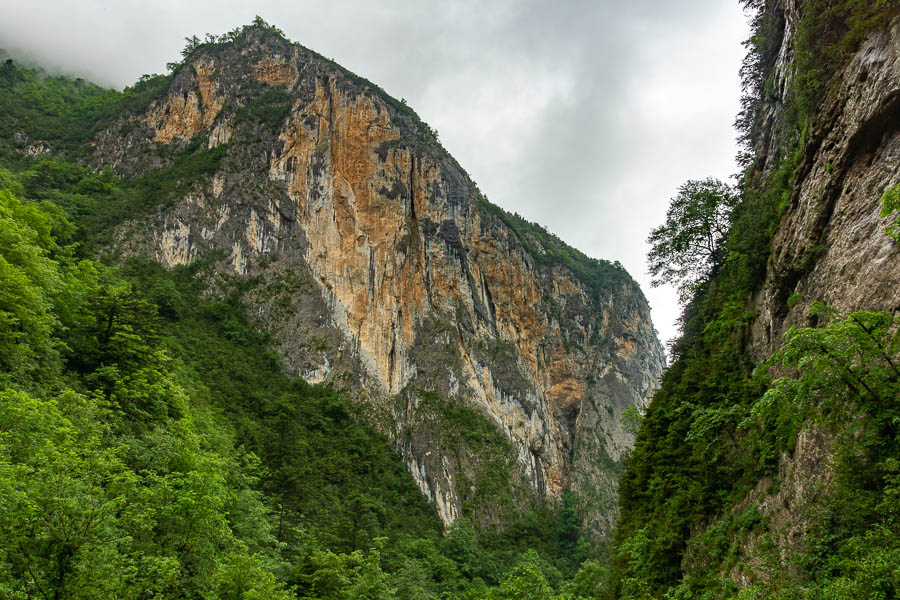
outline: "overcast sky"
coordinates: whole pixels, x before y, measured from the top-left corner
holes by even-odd
[[[651,303],[654,322],[663,343],[677,333],[674,322],[680,312],[673,289],[650,289],[646,265],[646,236],[663,221],[670,197],[684,180],[713,176],[728,180],[736,170],[733,122],[739,99],[739,70],[747,28],[738,0],[366,0],[157,0],[48,0],[11,3],[7,3],[0,25],[0,46],[14,53],[25,52],[49,67],[119,88],[134,82],[144,73],[165,72],[165,63],[179,59],[185,36],[221,33],[250,22],[257,14],[283,30],[288,37],[329,57],[407,101],[439,133],[442,143],[456,157],[491,201],[541,224],[590,256],[620,261],[641,284]]]

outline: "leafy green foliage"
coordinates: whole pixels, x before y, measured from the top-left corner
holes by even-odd
[[[880,216],[885,217],[892,216],[897,213],[895,221],[888,226],[885,231],[888,236],[896,242],[900,243],[900,183],[887,189],[882,196],[880,201],[881,207]]]
[[[97,171],[57,157],[0,159],[0,177],[4,177],[7,185],[19,190],[31,199],[48,201],[63,209],[67,217],[79,222],[78,235],[81,241],[92,247],[103,242],[121,222],[147,214],[160,205],[174,201],[194,186],[201,185],[214,173],[227,153],[227,144],[210,149],[203,148],[198,137],[180,149],[165,149],[161,151],[170,166],[149,172],[143,176],[135,179],[119,178],[109,168]],[[76,231],[70,227],[69,236]]]
[[[139,114],[168,87],[170,78],[161,76],[144,76],[136,85],[121,92],[103,88],[83,80],[48,74],[40,69],[27,67],[7,61],[0,76],[0,153],[9,154],[15,149],[41,142],[47,143],[54,149],[70,155],[80,155],[87,151],[87,143],[102,127],[127,114]]]
[[[277,357],[270,351],[267,339],[247,323],[239,297],[240,287],[220,301],[202,301],[202,281],[195,276],[202,265],[170,272],[152,262],[132,261],[124,271],[163,303],[181,307],[165,326],[178,342],[176,356],[191,368],[191,379],[202,384],[209,403],[225,414],[234,425],[236,440],[259,456],[269,473],[262,487],[275,505],[279,516],[278,538],[288,542],[296,529],[311,532],[334,550],[351,551],[368,548],[376,537],[404,532],[416,536],[434,535],[439,529],[435,517],[383,436],[362,423],[354,408],[335,390],[290,379],[282,373]]]
[[[557,596],[552,593],[552,589],[541,569],[539,556],[533,550],[524,554],[514,568],[487,597],[491,600],[561,600],[573,597],[569,595]]]
[[[60,325],[54,309],[65,301],[66,283],[75,285],[76,269],[60,270],[52,257],[63,250],[56,244],[52,234],[54,227],[58,228],[64,224],[58,213],[23,203],[7,190],[0,190],[0,372],[0,382],[6,384],[36,378],[58,359],[59,344],[51,335]]]
[[[784,345],[768,362],[781,371],[788,367],[797,370],[796,375],[778,378],[757,407],[789,404],[793,409],[811,417],[822,418],[834,429],[865,414],[865,425],[875,429],[879,437],[892,438],[898,425],[894,420],[895,401],[900,395],[900,336],[896,328],[900,322],[887,313],[856,312],[845,318],[837,318],[833,311],[818,302],[811,310],[825,325],[819,328],[792,328],[785,334]],[[862,445],[862,440],[857,438],[856,443]]]
[[[675,284],[683,301],[687,300],[701,283],[709,277],[713,268],[722,262],[722,247],[737,198],[730,187],[718,180],[710,178],[702,181],[692,180],[683,184],[669,206],[664,224],[652,230],[648,239],[651,249],[648,255],[649,269],[653,276],[652,285]]]
[[[900,556],[898,487],[900,467],[896,457],[900,454],[900,407],[896,406],[900,393],[900,318],[885,312],[856,312],[844,317],[819,304],[812,309],[824,324],[818,328],[791,328],[785,335],[785,344],[768,362],[768,368],[792,374],[778,378],[752,410],[752,419],[771,420],[773,414],[801,413],[795,420],[799,428],[804,418],[828,427],[834,434],[834,480],[821,501],[811,508],[810,526],[804,551],[793,558],[807,580],[771,595],[778,598],[861,597],[886,598],[895,596],[900,589],[895,567]]]
[[[692,282],[682,317],[682,337],[672,345],[673,363],[646,414],[620,485],[621,515],[614,550],[612,588],[621,594],[638,583],[641,589],[628,594],[658,596],[687,584],[688,589],[721,588],[722,581],[698,567],[690,568],[690,581],[685,583],[684,559],[693,532],[703,529],[711,515],[726,513],[764,476],[774,473],[780,451],[793,446],[801,419],[797,412],[776,412],[749,427],[748,415],[767,387],[767,373],[755,369],[743,346],[755,315],[744,310],[746,300],[763,278],[773,231],[790,202],[801,152],[786,152],[767,176],[756,172],[750,167],[728,218],[726,234],[717,241],[715,266]],[[646,538],[638,551],[628,550],[642,537]],[[720,557],[704,563],[712,570]],[[802,136],[788,147],[802,147]]]
[[[714,590],[716,597],[732,597],[736,592],[731,583],[715,575],[736,556],[735,544],[743,532],[766,528],[762,516],[753,506],[736,515],[730,510],[754,482],[774,467],[780,453],[791,450],[801,430],[817,422],[834,432],[834,479],[820,502],[808,508],[809,526],[804,553],[769,562],[764,582],[753,588],[764,597],[790,598],[849,597],[872,593],[889,595],[897,591],[898,582],[886,565],[897,556],[897,484],[900,413],[895,401],[900,395],[900,319],[887,313],[857,312],[842,318],[823,306],[813,307],[823,326],[818,328],[793,328],[786,333],[784,345],[757,374],[757,381],[768,381],[767,371],[783,375],[771,381],[766,392],[759,388],[740,393],[733,379],[728,404],[700,406],[684,402],[691,377],[688,369],[678,374],[678,406],[671,403],[673,388],[668,388],[654,401],[666,400],[663,410],[676,412],[681,420],[661,418],[660,409],[652,404],[622,485],[622,501],[625,508],[615,552],[614,590],[623,597],[656,597],[668,591],[674,598]],[[666,462],[671,451],[692,452],[690,459]],[[669,430],[666,438],[656,433],[662,423]],[[682,435],[688,443],[673,445],[675,435]],[[796,581],[796,569],[804,576]],[[650,482],[636,486],[645,477]]]
[[[7,598],[50,597],[85,598],[139,597],[153,594],[171,597],[208,595],[216,588],[217,574],[235,561],[270,572],[280,561],[265,508],[250,472],[238,476],[241,461],[252,457],[230,444],[213,445],[199,432],[216,422],[189,405],[185,389],[158,332],[155,308],[134,295],[133,289],[115,273],[93,262],[73,260],[71,249],[58,246],[53,230],[65,230],[68,224],[52,206],[23,202],[6,191],[0,191],[10,246],[0,247],[0,261],[17,285],[5,286],[4,315],[13,334],[22,333],[16,344],[0,347],[0,364],[4,364],[0,408],[0,523],[5,533],[0,543],[0,589]],[[286,598],[283,584],[268,588],[274,598]],[[39,371],[29,367],[23,356],[40,365]]]

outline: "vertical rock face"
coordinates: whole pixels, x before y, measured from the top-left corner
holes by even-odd
[[[504,512],[539,498],[556,503],[566,490],[578,493],[587,523],[599,535],[609,530],[615,518],[615,478],[622,455],[633,441],[622,414],[646,406],[664,367],[664,358],[641,290],[620,266],[588,259],[544,231],[488,204],[460,166],[439,145],[430,130],[406,106],[312,52],[261,31],[245,35],[245,42],[194,53],[180,70],[166,93],[132,121],[125,137],[118,123],[96,137],[95,161],[130,176],[142,175],[153,163],[141,158],[153,144],[171,146],[176,160],[188,160],[188,146],[226,149],[215,173],[193,186],[171,204],[118,230],[118,251],[147,254],[167,265],[183,265],[204,257],[222,257],[222,268],[248,281],[250,313],[274,333],[288,370],[312,382],[333,381],[349,388],[398,448],[419,485],[447,524],[466,513],[484,525],[502,520]]]
[[[749,307],[756,316],[746,350],[760,363],[781,345],[782,335],[790,326],[807,327],[817,325],[808,312],[811,302],[822,301],[844,313],[860,310],[900,312],[900,247],[884,234],[891,217],[880,217],[880,198],[886,189],[900,182],[900,19],[894,19],[887,28],[870,35],[832,80],[816,118],[810,122],[800,149],[799,162],[789,204],[774,234],[764,281],[750,300]],[[780,455],[777,491],[772,492],[772,477],[759,482],[743,503],[732,510],[737,515],[751,503],[760,508],[768,525],[766,533],[784,557],[803,550],[810,509],[828,488],[832,478],[833,434],[820,426],[810,426],[800,433],[795,450]],[[797,26],[806,4],[801,0],[765,3],[780,31],[767,33],[780,41],[771,77],[773,91],[759,113],[755,138],[755,153],[762,170],[773,170],[783,146],[782,132],[793,85]],[[747,574],[764,570],[760,562],[761,548],[768,543],[762,535],[754,536],[743,550],[746,562],[726,573],[742,588],[751,584]]]
[[[791,325],[808,326],[805,316],[811,301],[819,300],[843,310],[900,310],[900,248],[883,233],[891,218],[880,217],[880,199],[885,189],[900,182],[900,23],[896,19],[887,30],[870,35],[843,69],[807,133],[790,205],[775,234],[765,282],[752,302],[760,317],[755,321],[751,349],[758,360],[766,356],[779,345],[783,331]],[[769,102],[763,116],[757,151],[771,169],[783,113],[781,109],[787,102],[792,84],[791,75],[796,29],[803,3],[785,1],[781,20],[784,31],[774,75],[778,98]],[[789,309],[787,298],[795,293],[803,297]]]

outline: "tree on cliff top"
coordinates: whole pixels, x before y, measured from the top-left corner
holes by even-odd
[[[737,201],[737,196],[731,187],[717,179],[709,178],[703,180],[689,180],[680,187],[677,194],[671,201],[664,224],[652,230],[648,238],[652,248],[648,255],[649,269],[653,278],[650,284],[656,287],[665,284],[672,284],[677,287],[682,302],[686,302],[699,284],[708,277],[714,265],[721,262],[722,244],[728,229],[731,213]]]

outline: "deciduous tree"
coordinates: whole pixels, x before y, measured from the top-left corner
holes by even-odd
[[[722,261],[722,244],[728,229],[731,213],[737,201],[737,196],[731,187],[717,179],[710,178],[703,180],[689,180],[680,187],[677,194],[671,201],[664,224],[652,230],[648,239],[651,249],[648,258],[650,272],[653,277],[651,284],[655,287],[665,284],[672,284],[676,286],[683,302],[687,300],[699,284],[708,277],[715,265]]]

